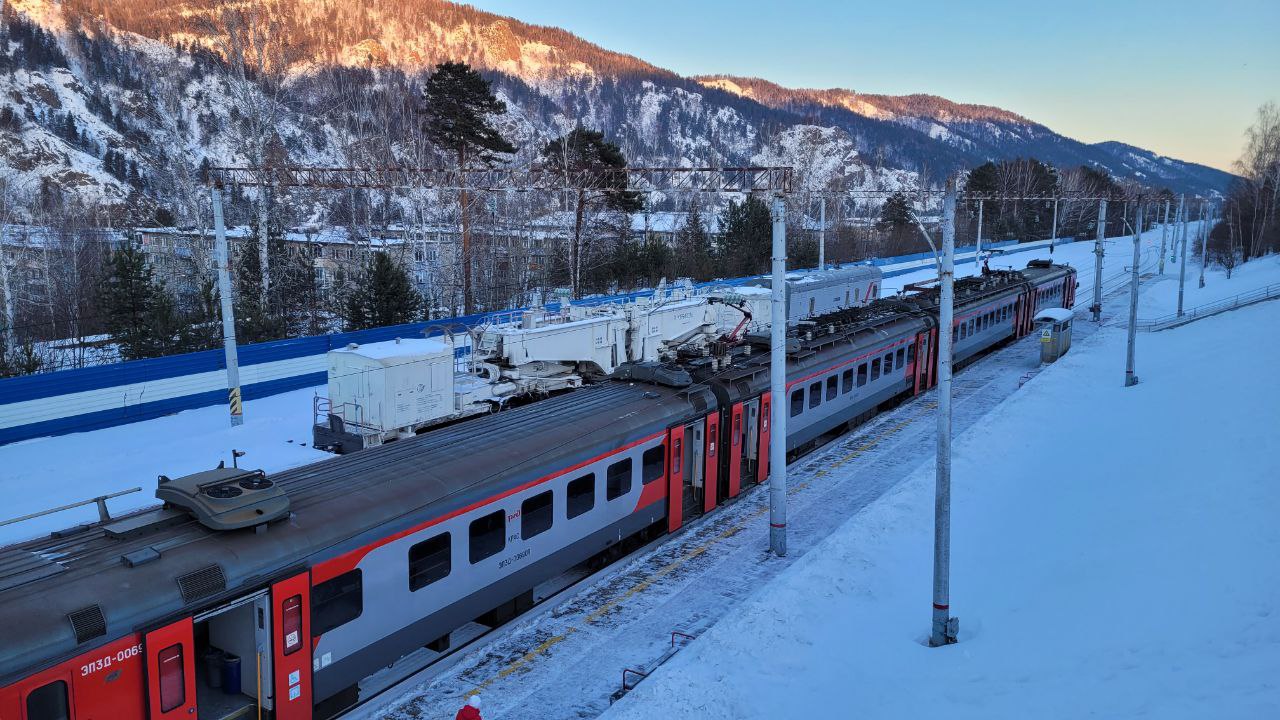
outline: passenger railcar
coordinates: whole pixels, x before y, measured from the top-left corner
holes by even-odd
[[[474,618],[495,624],[532,604],[532,588],[587,560],[609,554],[634,539],[675,531],[767,478],[770,423],[768,356],[746,344],[716,358],[691,358],[682,368],[653,370],[654,382],[619,380],[387,446],[264,477],[223,469],[217,490],[237,483],[248,491],[276,484],[290,500],[286,517],[244,529],[221,530],[177,506],[144,511],[111,522],[77,527],[0,550],[0,720],[41,720],[222,718],[247,702],[282,720],[329,716],[357,701],[360,680],[422,646],[444,649],[451,630]],[[823,435],[931,387],[937,380],[937,292],[927,291],[804,322],[788,341],[788,451],[800,451]],[[956,363],[1031,330],[1031,319],[1041,307],[1072,306],[1076,275],[1070,267],[1034,263],[1025,270],[959,280],[953,336]],[[239,656],[240,687],[215,691],[210,647]]]

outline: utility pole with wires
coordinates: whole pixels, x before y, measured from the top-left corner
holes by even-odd
[[[949,610],[950,521],[951,437],[952,332],[954,309],[954,268],[956,185],[953,177],[947,182],[942,219],[942,249],[939,261],[939,329],[937,447],[935,496],[935,522],[931,646],[935,647],[955,643],[958,630],[958,618],[951,618]]]
[[[1207,247],[1214,221],[1214,217],[1213,208],[1207,203],[1202,203],[1202,208],[1201,215],[1202,219],[1201,228],[1202,248],[1201,257],[1202,261],[1199,276],[1198,287],[1202,289],[1205,287],[1205,271],[1207,264]]]
[[[781,193],[773,197],[772,218],[772,239],[770,391],[769,472],[770,550],[778,557],[786,556],[786,500],[787,484],[786,403],[786,298],[785,275],[786,264],[785,207]]]
[[[1136,210],[1136,223],[1134,227],[1134,251],[1131,278],[1131,289],[1125,381],[1125,387],[1136,385],[1139,381],[1135,373],[1138,292],[1139,280],[1140,247],[1143,219],[1143,201],[1139,195]]]
[[[1094,252],[1095,258],[1095,275],[1093,293],[1093,303],[1090,308],[1094,322],[1100,322],[1100,318],[1102,306],[1102,276],[1104,253],[1104,244],[1106,229],[1107,200],[1099,200],[1097,228]]]
[[[825,245],[826,223],[825,217],[826,213],[826,204],[827,200],[825,194],[821,198],[820,208],[819,229],[818,266],[820,270],[825,270]]]
[[[1167,241],[1170,206],[1170,201],[1166,199],[1164,205],[1163,221],[1161,227],[1161,242],[1160,255],[1158,261],[1158,273],[1163,276],[1165,265],[1166,241]]]
[[[978,215],[975,250],[975,263],[977,267],[977,274],[981,274],[982,258],[982,239],[984,200],[978,200]]]
[[[227,376],[228,400],[232,427],[243,425],[243,408],[238,368],[238,350],[235,332],[233,293],[230,277],[230,256],[227,243],[220,184],[213,184],[210,189],[214,220],[215,238],[215,262],[217,269],[222,321],[224,352]]]
[[[1184,207],[1182,202],[1180,201],[1179,213],[1181,220],[1179,227],[1175,232],[1180,232],[1182,260],[1180,268],[1177,310],[1177,316],[1181,318],[1184,314],[1184,296],[1185,274],[1186,247],[1189,222],[1190,206]],[[1174,241],[1175,246],[1179,243],[1176,235]]]

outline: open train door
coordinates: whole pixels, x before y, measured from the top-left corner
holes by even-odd
[[[192,619],[188,617],[147,633],[144,639],[144,657],[147,681],[148,714],[149,720],[186,720],[196,717],[197,709],[194,644]]]
[[[274,715],[275,720],[309,720],[312,715],[312,662],[310,616],[310,580],[308,571],[276,583],[271,588],[272,667]]]

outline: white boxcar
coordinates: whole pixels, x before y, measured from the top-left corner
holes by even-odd
[[[417,339],[403,339],[352,346],[328,352],[328,398],[334,411],[338,411],[347,422],[375,430],[384,431],[413,427],[454,413],[454,349],[452,343],[442,337]]]

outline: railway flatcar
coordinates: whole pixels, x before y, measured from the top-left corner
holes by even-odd
[[[693,522],[768,478],[770,425],[769,360],[758,338],[711,357],[688,357],[676,366],[630,366],[614,380],[562,397],[363,452],[275,474],[227,467],[159,482],[160,507],[0,549],[0,720],[219,719],[253,708],[279,720],[332,717],[358,702],[367,677],[421,648],[445,649],[453,630],[473,619],[496,625],[533,604],[536,587],[590,560],[613,556],[632,544]],[[923,291],[801,322],[788,339],[788,451],[800,453],[821,437],[933,386],[937,361],[937,292]],[[1037,309],[1072,305],[1076,274],[1070,267],[1036,263],[1024,270],[959,280],[953,333],[957,363],[1029,331]]]

